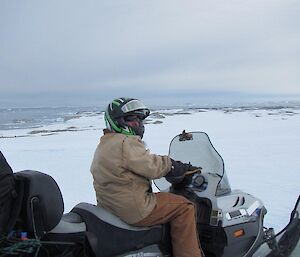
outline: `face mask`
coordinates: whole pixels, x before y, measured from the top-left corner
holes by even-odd
[[[124,121],[126,125],[132,128],[136,135],[140,136],[142,139],[145,129],[143,122],[138,116],[132,116],[134,115],[125,117]]]

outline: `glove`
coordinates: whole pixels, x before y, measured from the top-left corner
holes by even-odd
[[[174,161],[176,160],[171,159],[172,165],[171,170],[167,173],[165,177],[167,181],[173,184],[176,184],[181,182],[184,178],[187,172],[188,173],[190,171],[199,170],[199,168],[191,165],[190,163],[183,163],[179,161]]]

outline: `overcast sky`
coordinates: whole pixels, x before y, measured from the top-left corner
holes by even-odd
[[[300,0],[222,0],[218,1],[190,0],[135,0],[80,1],[76,0],[38,0],[34,1],[0,0],[0,98],[2,105],[13,103],[17,104],[45,105],[61,103],[86,105],[108,100],[123,95],[168,102],[172,98],[182,96],[188,101],[214,95],[234,98],[251,94],[256,95],[291,95],[300,98]]]

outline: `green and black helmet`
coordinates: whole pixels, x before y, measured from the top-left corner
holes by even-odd
[[[140,101],[136,99],[130,98],[126,98],[122,97],[112,101],[107,107],[105,114],[105,120],[107,129],[115,132],[120,133],[127,135],[139,135],[142,139],[144,132],[144,128],[143,121],[150,113],[149,109]]]

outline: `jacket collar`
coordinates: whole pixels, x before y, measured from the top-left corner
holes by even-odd
[[[103,129],[104,136],[106,134],[112,133],[116,133],[112,131],[107,129]]]

